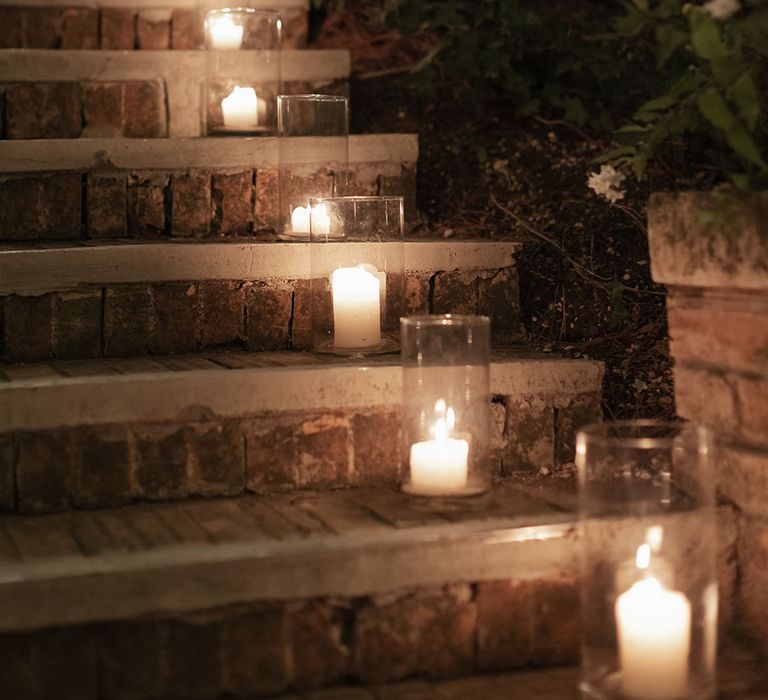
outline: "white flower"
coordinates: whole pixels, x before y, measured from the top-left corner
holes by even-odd
[[[715,19],[723,21],[728,19],[742,8],[739,0],[708,0],[701,8]]]
[[[599,173],[590,173],[588,180],[588,187],[593,190],[596,194],[604,197],[608,200],[613,203],[624,198],[625,192],[619,188],[625,179],[625,175],[615,170],[614,166],[606,165],[602,165]]]

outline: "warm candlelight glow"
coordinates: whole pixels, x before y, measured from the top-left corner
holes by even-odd
[[[208,23],[211,41],[211,48],[218,50],[235,50],[241,48],[244,30],[243,26],[235,23],[229,14],[209,15]]]
[[[256,128],[258,124],[258,98],[255,91],[252,87],[245,87],[235,86],[232,92],[221,102],[224,127],[245,131]]]
[[[691,604],[683,593],[666,589],[658,579],[650,574],[617,597],[615,609],[619,646],[622,691],[625,696],[634,700],[679,700],[686,697],[688,682],[688,658],[690,646]],[[638,570],[649,571],[651,559],[651,546],[643,543],[637,550],[635,561]]]
[[[435,413],[439,415],[431,431],[434,439],[413,444],[410,448],[411,492],[426,495],[448,495],[466,489],[468,478],[468,454],[469,446],[466,440],[448,437],[455,427],[455,410],[451,407],[447,407],[444,399],[439,399],[435,405]]]
[[[381,286],[378,276],[361,266],[338,268],[332,273],[331,280],[334,326],[334,345],[338,348],[369,348],[381,344],[380,300]]]

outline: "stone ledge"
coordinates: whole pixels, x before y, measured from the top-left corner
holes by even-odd
[[[56,131],[63,114],[79,111],[81,92],[144,80],[150,75],[156,84],[163,111],[163,133],[125,133],[131,136],[197,137],[201,135],[201,85],[206,72],[206,51],[74,51],[22,49],[0,52],[0,84],[7,84],[5,99],[7,113],[28,110],[32,98],[41,104],[41,114],[33,123],[38,131],[14,130],[11,120],[6,124],[7,138],[77,138],[81,136],[113,136],[100,125],[114,110],[113,103],[91,100],[91,110],[83,110],[86,130],[81,123],[65,132]],[[281,52],[282,90],[287,94],[314,92],[347,93],[350,68],[349,52],[341,50],[290,50]],[[244,74],[252,76],[256,90],[262,84],[266,95],[275,94],[273,68],[263,69],[263,61],[257,60],[260,52],[239,51],[236,60],[242,63]],[[125,100],[124,109],[128,118],[137,120],[146,107],[146,100],[140,104]],[[44,102],[36,86],[48,86]],[[15,95],[25,87],[35,95]]]
[[[151,422],[222,418],[246,416],[266,411],[331,411],[339,409],[367,409],[399,406],[401,399],[401,370],[398,357],[386,356],[374,361],[335,360],[310,354],[277,353],[210,353],[196,360],[192,358],[145,360],[111,360],[19,366],[19,379],[14,379],[14,367],[0,365],[12,379],[0,383],[0,426],[6,432],[142,421]],[[600,393],[603,368],[599,362],[520,354],[494,358],[491,371],[491,392],[498,396],[509,395],[518,400],[534,397],[561,397],[564,402],[579,395],[594,396]],[[70,366],[76,374],[67,376]]]

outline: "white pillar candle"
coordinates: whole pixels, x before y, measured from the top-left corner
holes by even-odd
[[[688,659],[690,647],[691,604],[683,593],[666,589],[657,578],[650,576],[637,582],[616,599],[615,610],[619,647],[622,693],[633,700],[680,700],[688,696]],[[640,557],[646,557],[647,552],[642,546],[638,551],[637,560],[640,568],[646,568],[649,564],[642,565]]]
[[[252,87],[245,87],[235,86],[232,92],[221,101],[224,127],[246,131],[258,127],[258,98],[255,91]]]
[[[380,313],[380,283],[377,276],[359,267],[348,267],[335,270],[331,276],[334,328],[334,345],[338,348],[366,348],[376,346],[381,342]]]
[[[436,439],[416,443],[411,446],[410,453],[411,493],[418,493],[424,495],[450,495],[466,488],[468,479],[468,454],[469,446],[467,440],[448,437],[448,432],[454,421],[453,410],[448,408],[448,418],[439,418],[436,422],[433,431]]]
[[[218,50],[234,50],[241,48],[244,30],[243,26],[235,23],[232,18],[227,14],[209,17],[209,29],[211,41],[211,48]]]
[[[310,207],[296,206],[291,213],[291,229],[292,233],[300,233],[309,234],[309,225]]]

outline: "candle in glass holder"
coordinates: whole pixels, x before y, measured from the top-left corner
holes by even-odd
[[[679,700],[687,696],[688,686],[688,659],[690,647],[691,604],[683,593],[667,589],[656,577],[650,575],[635,583],[617,598],[615,608],[621,672],[621,685],[624,696],[637,700]],[[641,569],[648,569],[650,551],[647,545],[643,545],[637,550],[636,565]]]
[[[211,41],[211,48],[218,50],[234,50],[241,48],[244,30],[243,26],[235,23],[228,13],[216,16],[209,16],[209,29]]]
[[[331,276],[334,328],[334,346],[338,348],[368,348],[381,344],[381,325],[380,302],[381,286],[378,276],[359,266],[336,269]]]
[[[438,418],[433,428],[434,439],[413,444],[410,450],[410,469],[411,473],[410,492],[425,495],[447,495],[464,490],[467,486],[468,478],[468,456],[469,446],[467,440],[448,437],[449,431],[453,429],[455,421],[455,414],[452,408],[445,409],[445,402],[441,400],[436,403],[437,412],[445,411],[445,417]]]
[[[258,124],[258,98],[255,91],[252,87],[245,87],[235,86],[233,90],[221,103],[224,127],[232,129],[245,131],[256,128]]]

